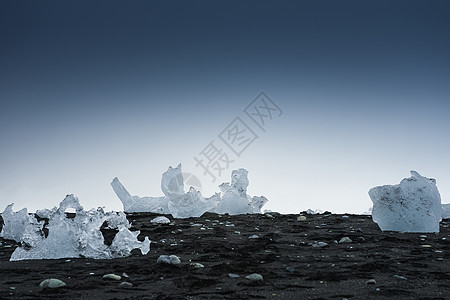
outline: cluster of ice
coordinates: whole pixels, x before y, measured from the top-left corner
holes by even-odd
[[[226,213],[232,215],[252,213],[260,213],[261,209],[268,200],[264,196],[258,197],[251,197],[246,193],[249,182],[247,177],[248,171],[244,169],[232,170],[231,183],[224,183],[219,186],[222,193],[217,193],[209,198],[205,198],[195,188],[191,187],[187,193],[184,190],[184,183],[181,168],[181,163],[175,168],[170,167],[162,176],[161,187],[165,197],[145,197],[131,196],[116,177],[111,184],[118,197],[122,201],[125,212],[151,212],[165,214],[170,214],[175,218],[201,217],[205,212]]]
[[[372,217],[373,221],[377,223],[382,231],[417,232],[439,232],[439,222],[441,221],[442,211],[441,198],[434,179],[423,177],[415,171],[411,171],[411,177],[403,179],[398,185],[388,185],[375,187],[369,190],[369,195],[373,203]]]
[[[47,238],[44,233],[44,221],[39,221],[33,216],[28,214],[26,208],[16,212],[11,211],[13,204],[9,205],[2,214],[4,225],[0,236],[20,242],[22,246],[17,248],[13,253],[10,259],[12,261],[34,259],[53,259],[73,257],[85,257],[97,259],[109,259],[128,256],[133,249],[138,248],[143,254],[147,254],[150,249],[150,241],[147,236],[143,242],[138,241],[139,231],[129,231],[130,225],[123,212],[110,212],[106,213],[101,209],[85,211],[76,197],[68,194],[58,207],[35,212],[39,218],[48,218],[48,223],[45,227],[48,231]],[[106,222],[109,228],[119,230],[110,246],[106,245],[100,228]],[[71,209],[76,212],[74,218],[69,218],[65,212]]]

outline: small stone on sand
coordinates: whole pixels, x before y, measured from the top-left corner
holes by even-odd
[[[41,282],[39,285],[42,290],[49,289],[54,289],[61,288],[67,286],[66,283],[58,279],[52,278],[48,279],[47,279]]]
[[[200,263],[194,262],[195,263],[191,263],[190,266],[192,266],[194,268],[204,268],[204,265]]]
[[[315,241],[312,245],[314,247],[319,248],[323,247],[328,246],[328,244],[324,242],[320,241],[320,242]]]
[[[102,277],[103,279],[114,280],[118,281],[121,280],[121,276],[114,274],[107,274]]]
[[[251,281],[252,282],[259,282],[263,281],[263,276],[259,274],[255,273],[249,275],[248,274],[245,278]]]
[[[118,286],[118,288],[125,289],[134,287],[133,286],[133,284],[129,282],[121,282]]]
[[[174,255],[161,255],[157,260],[158,265],[160,263],[161,263],[173,265],[180,265],[181,263],[181,262],[178,256]]]
[[[352,243],[352,240],[348,237],[342,237],[339,242],[339,244],[346,243]]]
[[[160,217],[157,217],[151,220],[151,223],[154,224],[168,224],[170,223],[170,219],[166,218],[168,217],[162,216],[158,216]]]

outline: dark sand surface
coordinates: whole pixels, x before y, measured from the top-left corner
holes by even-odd
[[[180,219],[174,220],[171,225],[153,225],[149,222],[156,214],[133,214],[127,215],[134,228],[141,230],[140,240],[147,235],[152,241],[150,252],[145,256],[133,251],[130,257],[111,260],[99,260],[79,258],[52,260],[9,262],[9,258],[17,244],[11,241],[0,240],[0,299],[12,298],[67,299],[75,298],[90,299],[211,299],[339,299],[347,298],[360,299],[396,298],[409,299],[450,299],[450,219],[442,220],[439,234],[429,234],[423,239],[419,233],[401,233],[381,232],[370,216],[350,215],[346,218],[337,214],[306,215],[307,221],[297,221],[298,215],[246,215],[232,216],[207,213],[200,218]],[[39,283],[46,278],[57,278],[67,283],[67,288],[51,291],[40,291]],[[125,272],[130,277],[120,280],[131,282],[134,286],[128,289],[120,289],[116,286],[121,282],[102,279],[103,274],[113,273],[121,275]],[[181,266],[162,265],[155,262],[161,254],[174,254],[181,258]],[[264,281],[253,286],[244,277],[252,273],[262,274]],[[347,236],[354,241],[349,244],[337,244],[333,242]],[[328,246],[321,248],[311,247],[314,241],[327,242]],[[114,232],[105,231],[106,242],[111,240]],[[193,268],[191,262],[201,263],[205,268]],[[240,278],[229,278],[228,273],[239,274]],[[368,279],[375,279],[377,284],[367,284]],[[191,225],[195,223],[203,224],[203,228]],[[259,239],[248,239],[253,235],[258,235]]]

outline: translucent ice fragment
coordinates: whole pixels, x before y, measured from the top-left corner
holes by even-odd
[[[268,200],[266,197],[262,196],[254,196],[251,201],[250,204],[251,213],[261,213],[261,211],[262,207],[266,204]]]
[[[199,217],[216,206],[218,201],[218,196],[217,194],[212,197],[208,199],[203,198],[200,192],[191,187],[187,193],[181,195],[171,194],[169,198],[168,206],[171,213],[174,218],[180,218]]]
[[[165,196],[169,198],[171,197],[175,197],[184,195],[184,185],[183,178],[181,170],[181,163],[175,168],[169,167],[167,171],[162,175],[161,188]]]
[[[42,239],[43,232],[42,230],[44,222],[38,222],[36,218],[28,214],[26,207],[17,212],[12,211],[13,203],[7,206],[2,214],[4,224],[1,233],[0,231],[0,236],[6,239],[14,240],[19,242],[23,242],[30,246],[34,245],[36,240]]]
[[[264,196],[258,197],[256,196],[252,198],[248,195],[246,193],[249,182],[247,177],[248,171],[244,169],[232,170],[231,180],[231,184],[227,183],[222,183],[219,187],[223,193],[222,199],[219,202],[213,212],[222,214],[227,213],[231,215],[254,213],[261,213],[261,209],[268,200]]]
[[[124,186],[120,182],[116,176],[111,184],[116,194],[119,198],[123,204],[124,210],[126,212],[150,212],[164,214],[169,214],[168,203],[168,198],[164,197],[145,197],[131,196]]]
[[[208,198],[204,198],[199,191],[192,187],[186,194],[184,191],[184,184],[181,167],[180,163],[176,168],[169,167],[167,171],[162,175],[161,184],[161,189],[166,197],[139,197],[130,195],[116,177],[111,184],[118,197],[123,203],[125,212],[153,212],[163,214],[171,214],[175,218],[180,218],[199,217],[206,212],[228,213],[233,215],[251,213],[260,213],[262,208],[268,200],[264,197],[252,197],[246,194],[249,182],[247,177],[248,171],[244,169],[232,170],[231,183],[224,183],[219,186],[223,195],[218,193]]]
[[[135,248],[139,248],[145,254],[149,251],[150,242],[147,237],[142,243],[136,239],[140,232],[132,232],[128,229],[130,225],[123,212],[119,213],[111,212],[105,213],[102,208],[85,211],[79,202],[77,198],[72,195],[67,195],[58,208],[50,212],[46,211],[43,213],[49,217],[47,228],[49,236],[35,235],[30,243],[29,239],[26,246],[19,247],[13,252],[10,261],[33,259],[54,259],[72,257],[85,257],[97,259],[108,259],[125,256],[129,255],[130,251]],[[105,222],[109,225],[107,227],[119,229],[110,247],[105,244],[103,235],[100,229]],[[75,211],[75,216],[68,217],[66,214],[67,209]],[[16,241],[24,241],[24,236],[23,238]]]
[[[381,230],[386,231],[415,232],[439,232],[439,225],[442,215],[442,208],[440,195],[436,185],[435,179],[430,179],[422,176],[415,171],[411,171],[411,177],[403,179],[398,185],[387,185],[375,187],[369,190],[369,195],[373,203],[372,218],[379,226]]]
[[[130,255],[131,250],[135,249],[139,249],[143,255],[147,254],[150,249],[150,240],[146,236],[143,242],[138,241],[137,238],[141,231],[132,232],[126,228],[122,227],[116,235],[111,245],[111,252],[113,257],[125,257]]]

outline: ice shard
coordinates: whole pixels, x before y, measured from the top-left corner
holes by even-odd
[[[165,197],[147,197],[131,196],[124,186],[120,182],[117,177],[113,179],[111,184],[116,194],[121,201],[122,202],[124,211],[129,213],[136,212],[150,212],[162,214],[170,214],[168,203],[169,199]]]
[[[415,232],[439,232],[439,224],[442,214],[441,198],[434,179],[427,178],[414,171],[411,171],[411,177],[403,179],[398,185],[387,185],[375,187],[369,190],[369,195],[373,203],[372,218],[379,226],[381,230],[386,231]]]

